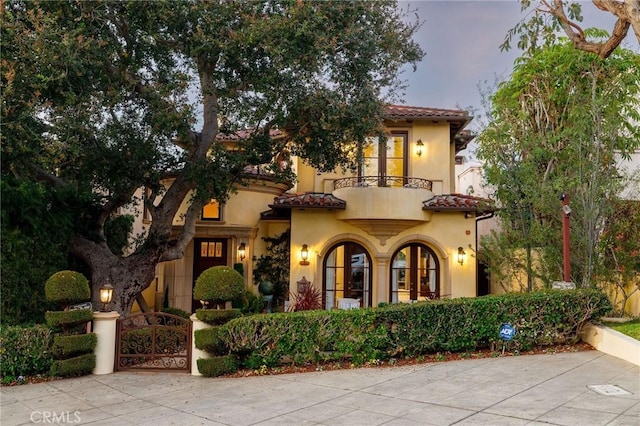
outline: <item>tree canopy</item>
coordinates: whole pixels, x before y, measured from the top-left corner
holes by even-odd
[[[508,50],[511,46],[511,41],[514,36],[518,36],[518,47],[525,51],[539,48],[539,40],[544,45],[556,40],[558,32],[563,32],[576,49],[595,54],[602,58],[608,58],[628,35],[630,28],[640,43],[640,0],[592,0],[593,5],[600,10],[615,15],[615,22],[606,38],[592,38],[581,25],[582,19],[582,4],[574,1],[552,0],[520,0],[522,11],[528,10],[533,4],[537,4],[534,13],[521,21],[509,31],[501,48]]]
[[[53,208],[73,212],[74,224],[69,250],[90,266],[93,291],[107,280],[116,286],[116,309],[127,314],[136,296],[153,281],[156,263],[179,258],[195,233],[195,221],[204,203],[212,198],[224,202],[234,184],[242,180],[245,165],[272,164],[279,154],[299,155],[320,171],[351,166],[358,155],[353,144],[380,130],[382,106],[400,95],[403,85],[398,73],[405,63],[417,64],[424,53],[411,38],[421,23],[404,20],[395,1],[199,1],[114,2],[110,1],[6,1],[3,6],[2,47],[2,176],[18,180],[45,183],[50,191],[65,192],[64,201]],[[136,190],[143,187],[149,191],[144,200],[152,219],[147,235],[124,256],[111,250],[104,224],[121,208],[131,204]],[[184,199],[190,202],[182,231],[172,234],[172,221]],[[274,130],[286,131],[287,138],[271,139]],[[230,149],[222,135],[234,137],[234,149]],[[162,180],[172,178],[171,187],[163,188]]]
[[[618,49],[606,60],[575,49],[568,40],[546,47],[519,59],[509,80],[501,83],[491,98],[491,115],[489,124],[479,137],[478,157],[483,161],[486,181],[493,190],[502,210],[498,211],[502,228],[485,243],[497,274],[511,268],[527,272],[528,280],[526,287],[530,289],[535,278],[547,283],[562,278],[562,219],[560,194],[568,194],[571,207],[571,252],[572,280],[582,286],[592,285],[595,274],[601,272],[603,255],[601,242],[607,220],[613,212],[612,208],[625,182],[617,165],[618,156],[625,156],[640,146],[640,86],[637,79],[640,57],[629,50]],[[514,249],[521,249],[526,253],[523,257],[514,256]]]

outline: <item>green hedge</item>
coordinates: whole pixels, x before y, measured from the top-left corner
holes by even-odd
[[[192,314],[188,312],[178,308],[168,307],[166,307],[161,310],[161,312],[177,316],[186,319],[190,319],[191,315]]]
[[[95,333],[86,333],[88,334],[72,335],[66,336],[62,335],[58,335],[54,337],[51,350],[56,359],[64,359],[74,357],[83,354],[93,352],[97,343],[97,337]]]
[[[68,377],[86,375],[91,373],[95,367],[96,363],[96,357],[94,353],[89,353],[82,355],[67,359],[53,361],[50,371],[51,375],[58,377]]]
[[[238,367],[237,359],[232,355],[227,355],[223,356],[219,356],[205,359],[198,359],[197,362],[198,370],[204,377],[216,377],[237,371]]]
[[[91,293],[88,281],[84,275],[75,271],[65,270],[54,273],[45,283],[45,296],[48,301],[60,303],[64,306],[74,303],[87,301],[91,299]]]
[[[220,326],[212,326],[214,327],[194,331],[194,341],[195,347],[199,349],[215,355],[223,355],[228,354],[229,348],[227,341],[225,339],[227,335],[221,330]]]
[[[64,311],[47,311],[45,314],[46,321],[49,326],[58,328],[68,328],[84,324],[93,320],[93,310],[84,310]]]
[[[0,327],[0,374],[4,380],[6,378],[13,379],[19,376],[29,376],[47,373],[50,369],[53,357],[50,349],[53,338],[53,333],[51,329],[44,325],[35,325],[33,326],[18,326]]]
[[[498,332],[503,323],[508,322],[516,327],[516,336],[508,345],[512,350],[525,350],[534,346],[576,342],[583,325],[588,321],[606,315],[612,307],[604,292],[588,289],[580,289],[445,300],[344,311],[314,311],[253,316],[238,318],[221,326],[219,332],[211,332],[211,336],[228,344],[231,354],[237,355],[245,367],[258,368],[262,365],[273,366],[286,362],[297,364],[327,360],[350,359],[355,364],[361,364],[370,360],[410,356],[446,351],[467,351],[502,344]],[[212,340],[208,343],[200,342],[202,346],[219,344]]]
[[[196,309],[196,318],[202,321],[211,325],[220,325],[225,323],[233,319],[241,317],[242,313],[241,309]]]

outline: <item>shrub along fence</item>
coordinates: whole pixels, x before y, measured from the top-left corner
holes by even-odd
[[[611,309],[610,302],[602,292],[589,289],[580,289],[445,300],[407,304],[387,305],[382,307],[344,311],[312,311],[241,317],[220,326],[213,332],[202,332],[196,339],[196,345],[219,355],[232,355],[246,368],[270,367],[286,363],[299,364],[337,360],[348,360],[357,365],[370,361],[448,351],[453,352],[466,351],[495,346],[500,343],[499,328],[507,321],[517,329],[515,336],[509,343],[512,350],[525,350],[536,346],[578,342],[582,327],[590,320],[606,315]]]
[[[53,341],[53,332],[51,328],[45,325],[32,325],[28,326],[0,326],[0,374],[3,383],[9,383],[24,377],[48,374],[53,360],[51,349]]]

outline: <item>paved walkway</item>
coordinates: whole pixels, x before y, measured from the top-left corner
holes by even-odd
[[[57,423],[103,425],[450,425],[640,425],[640,367],[597,351],[584,352],[466,360],[403,367],[362,369],[254,377],[210,379],[175,373],[124,373],[76,378],[22,386],[0,388],[1,426]],[[592,390],[591,385],[610,385],[596,388],[607,395]]]

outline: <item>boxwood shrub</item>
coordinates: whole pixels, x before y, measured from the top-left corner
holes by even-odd
[[[74,357],[78,355],[93,352],[97,343],[97,337],[95,333],[87,333],[89,334],[69,335],[70,336],[58,335],[53,338],[52,352],[56,359],[64,359]]]
[[[196,318],[202,321],[211,325],[220,325],[225,323],[231,320],[242,316],[242,313],[241,309],[196,309]]]
[[[84,310],[64,311],[47,311],[45,314],[46,321],[49,326],[57,328],[68,328],[85,324],[93,319],[93,312],[90,310]]]
[[[226,355],[224,356],[220,356],[204,359],[201,358],[197,360],[198,371],[205,377],[215,377],[234,372],[238,370],[238,362],[234,355]]]
[[[220,326],[213,326],[213,327],[197,330],[194,333],[194,341],[195,347],[199,349],[215,355],[224,355],[229,353],[229,347],[225,340],[225,334],[220,328]]]
[[[12,380],[20,376],[30,376],[48,373],[52,362],[53,357],[50,349],[53,338],[53,333],[51,329],[44,325],[34,325],[32,326],[18,326],[0,327],[0,374],[5,381],[5,379]]]
[[[85,276],[75,271],[65,270],[54,273],[45,283],[45,296],[48,301],[57,302],[64,306],[74,303],[83,302],[91,299],[91,295],[89,283]]]
[[[92,373],[96,363],[96,357],[94,353],[89,353],[71,358],[53,361],[50,372],[53,376],[62,377],[69,377],[85,375]]]
[[[525,350],[534,346],[569,343],[579,340],[581,328],[590,320],[606,315],[612,307],[604,292],[590,289],[511,294],[424,302],[345,311],[314,311],[251,316],[235,319],[221,326],[219,331],[210,333],[212,341],[201,345],[214,344],[214,339],[224,342],[246,367],[274,366],[284,362],[298,364],[328,360],[349,359],[355,364],[361,364],[370,360],[414,356],[445,351],[467,351],[487,347],[495,347],[500,343],[499,330],[502,324],[508,322],[517,328],[515,337],[509,344],[512,350]]]

